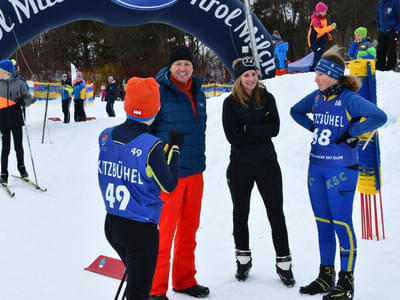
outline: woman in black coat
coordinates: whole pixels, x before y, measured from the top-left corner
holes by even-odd
[[[226,137],[231,146],[230,162],[227,171],[227,179],[233,203],[233,232],[236,250],[236,257],[237,267],[236,278],[241,281],[246,280],[252,264],[251,252],[249,246],[248,217],[249,213],[251,192],[255,182],[256,183],[266,208],[268,219],[271,227],[273,242],[276,254],[276,270],[280,278],[286,286],[293,286],[295,282],[293,275],[287,230],[283,210],[282,179],[280,168],[271,138],[277,136],[279,132],[279,116],[273,95],[268,92],[265,87],[258,79],[258,71],[253,59],[248,57],[238,59],[233,62],[233,66],[236,78],[231,95],[224,100],[223,109],[223,126]]]

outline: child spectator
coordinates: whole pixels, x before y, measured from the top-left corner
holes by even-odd
[[[281,38],[281,37],[280,33],[276,30],[275,29],[272,36],[272,40],[275,47],[274,49],[274,53],[276,70],[276,74],[277,76],[285,74],[287,74],[287,70],[288,64],[286,53],[288,51],[289,47],[289,46],[288,42],[284,42]]]
[[[323,53],[326,42],[333,39],[330,33],[332,30],[336,29],[336,23],[332,23],[332,24],[328,26],[326,16],[328,8],[326,4],[322,2],[318,2],[315,7],[315,9],[311,17],[311,21],[308,33],[308,44],[314,53],[314,58],[312,68],[311,66],[310,71],[314,71],[315,66],[320,59]]]
[[[376,50],[372,42],[368,39],[367,38],[367,28],[363,27],[358,27],[354,32],[354,34],[355,38],[350,47],[348,51],[348,55],[353,59],[363,58],[366,59],[375,59],[376,57]]]

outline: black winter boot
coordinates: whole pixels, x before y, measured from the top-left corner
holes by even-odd
[[[295,283],[295,280],[292,271],[292,265],[291,261],[292,261],[291,255],[286,256],[282,257],[277,257],[276,260],[276,271],[282,282],[288,287],[293,287]]]
[[[314,295],[316,294],[329,292],[334,286],[335,284],[335,273],[334,266],[332,265],[320,265],[320,271],[317,279],[313,281],[308,285],[300,288],[300,294]]]
[[[323,297],[323,300],[352,300],[354,295],[354,279],[353,274],[352,272],[348,272],[340,271],[339,273],[339,277],[338,281],[336,285],[328,294]]]
[[[208,296],[210,292],[208,287],[197,284],[197,285],[184,289],[178,290],[174,288],[173,289],[175,292],[180,293],[186,294],[193,297],[200,298],[204,298]]]
[[[236,257],[237,269],[236,274],[235,276],[238,281],[245,281],[248,277],[249,272],[252,266],[252,262],[251,251],[249,250],[236,250],[235,253]]]

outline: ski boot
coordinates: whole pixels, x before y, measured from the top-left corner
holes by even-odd
[[[352,272],[348,272],[340,271],[339,273],[339,277],[338,281],[336,285],[328,294],[323,297],[323,300],[352,300],[354,295],[354,279],[353,274]]]
[[[295,283],[295,281],[292,270],[291,255],[287,255],[289,256],[277,257],[276,260],[276,271],[281,280],[284,284],[285,286],[289,287],[293,287]]]
[[[252,266],[252,262],[251,251],[249,250],[236,250],[235,254],[236,254],[237,271],[235,276],[238,281],[245,281],[248,277],[249,272]]]
[[[1,173],[0,178],[0,184],[7,185],[8,181],[8,173]]]
[[[318,278],[313,281],[308,285],[300,288],[300,293],[302,294],[313,295],[321,293],[326,293],[328,292],[334,287],[335,283],[335,273],[334,266],[332,265],[320,265],[320,271],[318,277]]]
[[[24,165],[20,165],[22,166],[18,166],[18,169],[21,177],[23,178],[27,178],[28,176],[28,174]]]

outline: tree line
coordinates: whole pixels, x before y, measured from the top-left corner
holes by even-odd
[[[107,77],[111,75],[119,81],[132,76],[155,76],[159,69],[168,64],[169,50],[172,46],[183,43],[190,44],[193,49],[195,60],[195,75],[203,77],[207,81],[227,82],[231,79],[230,75],[216,55],[193,36],[164,24],[148,24],[132,27],[120,27],[107,25],[92,21],[78,21],[45,32],[24,46],[13,55],[17,60],[22,76],[30,79],[33,75],[36,80],[51,81],[58,81],[63,73],[69,73],[71,62],[84,74],[86,79],[90,80],[98,85],[107,81]],[[307,34],[310,22],[310,17],[318,0],[257,0],[253,8],[254,12],[269,32],[279,31],[284,41],[289,42],[288,60],[295,61],[310,52],[307,43]],[[375,10],[378,0],[348,0],[344,1],[330,0],[324,0],[328,7],[328,23],[336,22],[337,28],[333,33],[334,40],[330,44],[337,44],[348,47],[353,39],[353,33],[356,27],[363,26],[367,28],[369,36],[373,39],[377,39]]]

